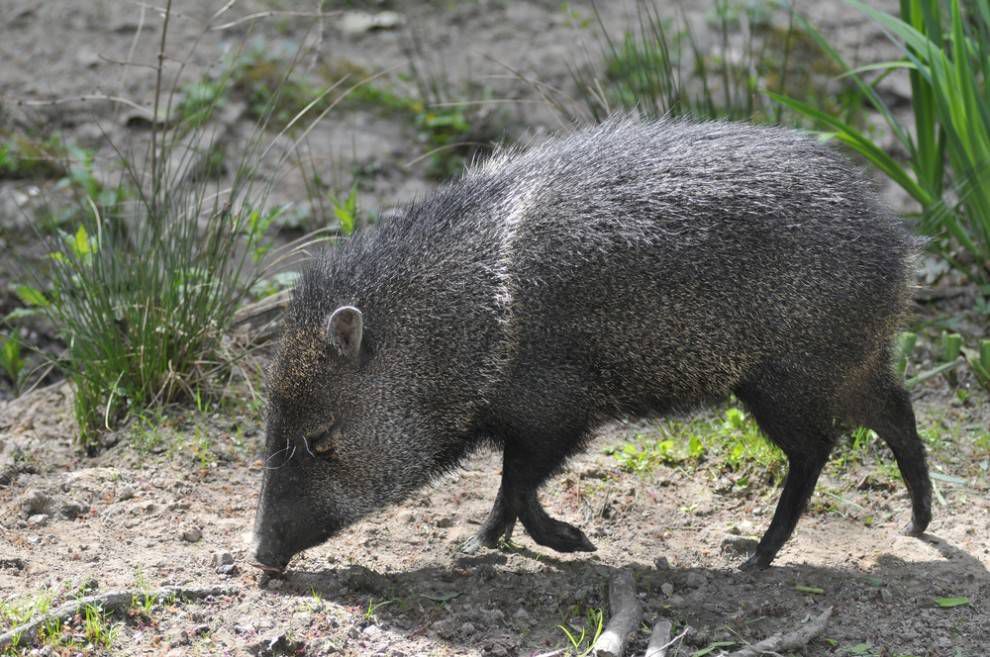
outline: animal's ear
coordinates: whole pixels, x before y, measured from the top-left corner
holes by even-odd
[[[334,311],[327,320],[326,331],[330,342],[338,353],[346,357],[356,357],[360,350],[363,332],[363,317],[361,312],[358,308],[351,306],[342,306]]]

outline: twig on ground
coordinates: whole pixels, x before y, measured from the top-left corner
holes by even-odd
[[[672,639],[670,637],[672,629],[672,623],[667,619],[661,618],[655,624],[645,653],[645,657],[666,657],[669,648],[684,638],[688,632],[688,628]]]
[[[623,655],[628,636],[637,628],[642,616],[642,607],[636,595],[633,577],[629,571],[622,571],[611,578],[609,589],[609,601],[610,611],[612,615],[605,629],[594,644],[594,654],[600,657],[619,657]]]
[[[814,638],[823,632],[832,613],[833,607],[828,607],[822,614],[810,621],[802,627],[790,633],[779,632],[755,644],[752,644],[730,654],[726,657],[758,657],[762,655],[779,653],[804,647]]]
[[[23,624],[0,636],[0,652],[13,644],[16,638],[19,646],[33,639],[40,629],[56,620],[65,620],[83,612],[87,606],[99,607],[105,611],[120,611],[129,608],[134,600],[144,597],[154,597],[162,600],[171,597],[194,599],[233,594],[238,590],[227,587],[191,588],[173,587],[166,587],[152,591],[128,590],[103,593],[84,597],[63,605],[27,623]]]

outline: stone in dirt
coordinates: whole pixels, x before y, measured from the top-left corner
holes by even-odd
[[[217,574],[232,576],[238,574],[238,569],[236,564],[230,563],[222,564],[216,567]]]
[[[30,516],[27,521],[28,527],[33,528],[43,527],[47,524],[49,520],[49,516],[46,514],[35,514]]]
[[[183,531],[181,535],[182,540],[192,543],[198,542],[202,537],[202,531],[197,527],[192,527]]]
[[[35,489],[31,489],[21,496],[19,503],[22,513],[25,518],[35,515],[46,513],[52,503],[51,497],[39,490]]]
[[[69,500],[64,502],[61,509],[62,516],[70,520],[74,520],[85,514],[89,511],[89,507],[81,502],[74,500]]]
[[[257,657],[276,657],[282,655],[286,655],[303,654],[305,646],[304,642],[290,640],[287,634],[283,632],[259,642],[248,648],[249,652]]]
[[[216,567],[233,564],[234,562],[234,556],[229,552],[223,551],[225,552],[213,552],[211,559],[211,565]]]

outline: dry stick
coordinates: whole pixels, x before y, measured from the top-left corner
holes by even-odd
[[[628,571],[622,571],[612,577],[609,587],[609,603],[612,616],[603,632],[595,643],[593,653],[600,657],[622,657],[628,636],[637,628],[642,616],[642,608],[636,596],[635,585],[632,574]]]
[[[159,187],[160,182],[157,172],[159,155],[157,151],[157,136],[159,129],[157,122],[159,114],[159,108],[162,85],[162,76],[165,58],[165,47],[171,10],[172,0],[167,0],[165,9],[156,69],[156,80],[152,113],[151,140],[151,163],[152,193],[151,198],[153,215],[153,221],[157,223],[159,219],[158,215]]]
[[[57,620],[65,620],[83,612],[87,606],[101,607],[104,611],[118,611],[128,609],[136,598],[152,597],[164,599],[174,596],[180,598],[193,599],[234,594],[238,590],[227,587],[194,588],[188,589],[180,587],[165,587],[151,592],[137,591],[115,591],[84,597],[63,605],[32,621],[19,626],[0,636],[0,651],[5,650],[16,641],[19,646],[22,641],[30,641],[45,626]]]
[[[829,606],[821,615],[813,619],[804,626],[790,633],[779,632],[760,642],[745,647],[728,655],[727,657],[757,657],[768,653],[772,654],[803,647],[824,630],[831,615],[833,608]]]
[[[655,624],[653,628],[645,654],[645,657],[666,657],[668,647],[678,640],[679,637],[671,641],[670,637],[672,629],[672,624],[670,620],[661,617]]]

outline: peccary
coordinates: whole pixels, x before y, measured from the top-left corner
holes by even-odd
[[[909,532],[919,535],[930,522],[930,481],[909,397],[891,370],[891,339],[908,308],[910,269],[916,241],[843,157],[814,139],[786,129],[676,120],[645,122],[621,117],[520,152],[506,150],[437,192],[324,254],[301,276],[269,371],[266,468],[256,523],[256,560],[263,566],[281,571],[298,551],[323,542],[343,527],[408,495],[482,444],[503,449],[503,473],[492,511],[467,548],[495,545],[519,520],[535,542],[561,552],[595,549],[580,529],[548,516],[537,498],[538,487],[584,444],[591,430],[610,418],[654,416],[735,395],[789,460],[789,469],[772,523],[745,567],[767,567],[791,535],[842,426],[872,427],[893,451],[914,507]]]

